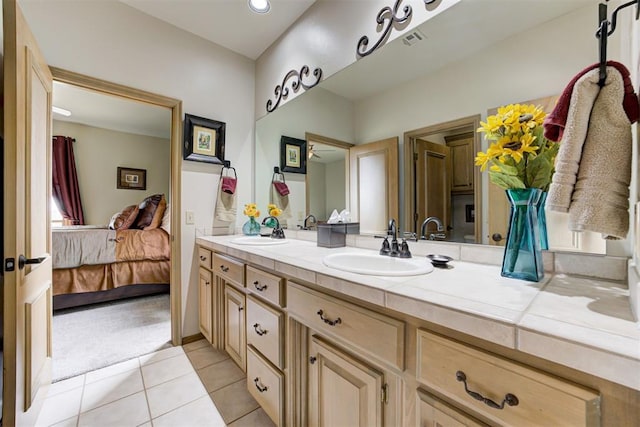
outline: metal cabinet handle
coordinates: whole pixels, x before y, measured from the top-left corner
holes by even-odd
[[[201,261],[206,261],[207,259],[207,257],[200,255],[200,257],[199,257]]]
[[[244,307],[240,306],[238,309],[238,311],[243,311]]]
[[[268,331],[261,328],[261,326],[257,323],[253,325],[255,331],[259,336],[263,336],[263,335],[267,334]]]
[[[206,280],[205,285],[210,285],[210,283],[211,282],[207,281]]]
[[[330,319],[324,317],[324,313],[322,309],[320,309],[317,313],[324,322],[330,326],[335,326],[342,323],[341,318],[339,317],[334,320],[330,320]]]
[[[259,377],[257,377],[254,379],[254,383],[259,392],[263,393],[264,392],[268,390],[268,387],[266,386],[262,386],[258,383],[260,382]]]
[[[224,272],[228,272],[229,271],[229,267],[223,266],[225,265],[220,265],[220,269]]]
[[[258,281],[254,281],[253,284],[254,286],[257,290],[262,292],[262,291],[266,290],[268,286],[266,285],[260,285]]]
[[[502,402],[499,404],[492,400],[483,396],[479,393],[468,389],[466,380],[467,380],[466,374],[462,371],[456,371],[456,377],[457,381],[463,382],[465,391],[466,393],[475,399],[484,403],[488,406],[497,409],[501,410],[505,408],[505,403],[510,406],[517,406],[519,402],[518,398],[514,394],[508,393],[505,396]]]

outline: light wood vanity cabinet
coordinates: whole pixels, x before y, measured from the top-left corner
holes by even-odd
[[[473,148],[474,136],[472,132],[464,134],[445,137],[446,144],[450,149],[452,166],[451,189],[451,193],[472,193],[474,190],[474,159],[475,155]]]
[[[212,295],[213,281],[213,275],[211,271],[201,267],[199,269],[199,327],[201,332],[209,343],[213,342],[213,338],[212,334],[213,330],[213,299]]]
[[[419,388],[418,391],[419,427],[480,427],[486,425],[466,414],[447,404],[433,395]]]

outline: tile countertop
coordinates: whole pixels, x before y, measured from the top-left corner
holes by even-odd
[[[629,291],[620,282],[548,273],[540,283],[504,278],[500,274],[500,266],[480,264],[455,260],[450,262],[451,269],[435,269],[429,274],[402,277],[361,275],[326,267],[321,261],[325,255],[339,253],[377,253],[373,250],[348,247],[330,249],[317,246],[315,242],[291,239],[284,245],[264,246],[238,245],[230,242],[239,236],[201,236],[196,239],[197,244],[282,273],[297,277],[322,287],[425,320],[600,377],[640,391],[640,331],[640,326],[634,321],[629,302]],[[414,256],[415,260],[428,262],[426,258]]]

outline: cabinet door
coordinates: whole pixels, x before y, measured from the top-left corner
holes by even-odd
[[[452,166],[452,183],[451,192],[471,192],[474,188],[473,175],[474,169],[473,136],[447,143],[451,150]]]
[[[230,356],[244,372],[246,369],[246,350],[245,307],[245,295],[234,288],[234,287],[226,283],[224,296],[225,318],[225,349]]]
[[[213,305],[212,293],[213,281],[212,272],[201,267],[199,269],[199,327],[201,332],[208,341],[212,343],[213,336],[212,334],[213,318],[212,303]]]
[[[418,404],[420,417],[420,427],[479,427],[485,425],[464,413],[446,404],[425,391],[418,389],[419,400]]]
[[[321,340],[314,336],[311,340],[309,352],[310,359],[309,386],[309,426],[353,426],[368,427],[381,426],[383,422],[383,403],[384,374],[361,361]]]

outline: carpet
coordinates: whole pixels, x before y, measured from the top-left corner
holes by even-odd
[[[56,311],[53,317],[52,337],[53,345],[52,378],[54,382],[81,374],[166,348],[171,347],[170,299],[168,294],[140,297]]]

